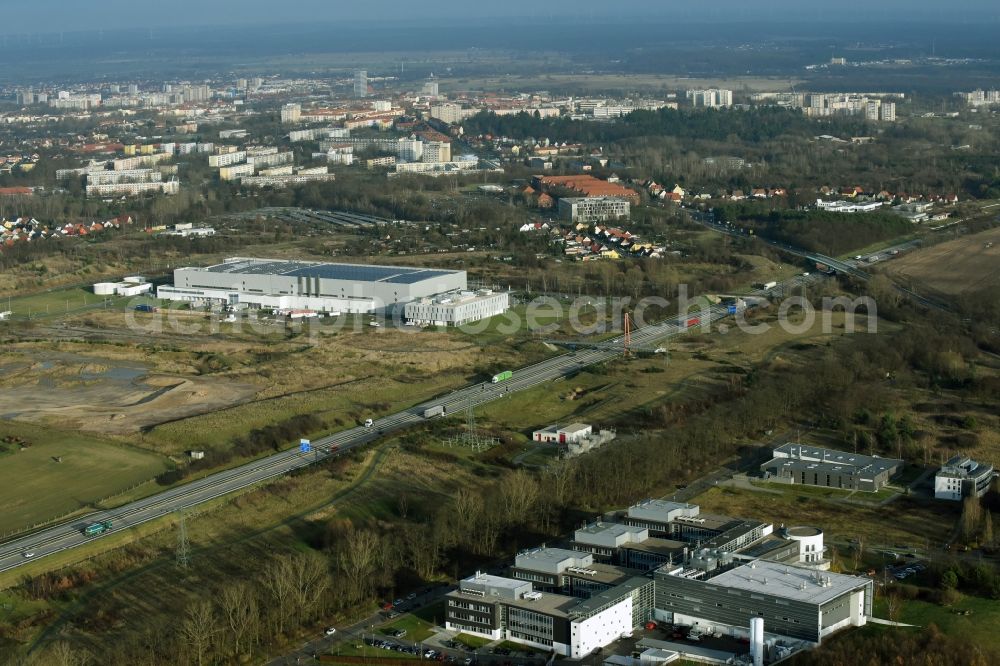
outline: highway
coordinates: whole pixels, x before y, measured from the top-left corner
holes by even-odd
[[[357,427],[339,432],[312,442],[312,452],[302,452],[298,447],[273,454],[229,470],[219,472],[111,510],[100,511],[11,540],[0,545],[0,571],[10,570],[32,561],[77,547],[104,535],[86,537],[83,532],[87,525],[100,521],[110,521],[111,527],[105,534],[122,532],[167,514],[190,509],[211,500],[285,474],[331,455],[337,455],[365,445],[384,435],[427,421],[422,415],[429,407],[442,406],[450,414],[495,400],[514,392],[527,390],[546,382],[570,375],[587,366],[609,361],[622,355],[623,335],[603,342],[609,347],[565,353],[513,371],[512,379],[496,384],[485,382],[472,385],[396,413],[375,419],[372,427]],[[717,305],[686,317],[673,318],[635,330],[631,337],[634,347],[647,346],[688,332],[687,320],[696,316],[700,327],[730,316],[727,306]],[[783,285],[789,287],[809,281],[800,276]],[[764,292],[752,292],[763,297]]]
[[[864,281],[869,280],[872,276],[863,268],[892,258],[903,252],[917,248],[922,243],[918,240],[904,242],[864,255],[858,255],[849,260],[841,260],[818,253],[808,251],[776,241],[757,236],[756,240],[812,262],[824,264],[839,273],[847,274]],[[710,229],[733,236],[746,238],[747,234],[730,225],[720,223],[715,220],[714,214],[696,211],[689,211],[694,219]],[[911,298],[925,307],[946,311],[950,309],[948,304],[926,297],[893,282],[893,287],[899,292]]]

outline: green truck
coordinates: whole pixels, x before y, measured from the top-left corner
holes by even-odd
[[[512,376],[512,371],[508,370],[500,373],[492,377],[492,383],[496,384],[502,382],[509,380]]]
[[[83,533],[86,536],[98,536],[110,530],[112,525],[110,521],[98,521],[100,522],[95,522],[88,525],[84,528]]]

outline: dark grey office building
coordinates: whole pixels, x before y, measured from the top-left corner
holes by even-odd
[[[817,571],[764,560],[757,560],[710,577],[697,570],[680,567],[665,567],[655,573],[655,598],[656,614],[659,619],[677,624],[699,627],[703,632],[715,632],[748,639],[751,618],[764,618],[765,633],[819,644],[824,637],[844,627],[865,625],[871,612],[873,589],[872,579]]]

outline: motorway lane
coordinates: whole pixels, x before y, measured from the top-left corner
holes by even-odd
[[[232,469],[220,472],[136,501],[113,510],[101,511],[0,544],[0,572],[13,569],[33,560],[77,547],[95,538],[84,536],[83,529],[92,522],[111,520],[111,528],[106,534],[120,532],[170,513],[178,512],[314,463],[330,455],[336,455],[372,442],[384,435],[425,421],[423,411],[437,405],[444,406],[448,414],[499,399],[512,392],[525,390],[576,372],[584,367],[618,358],[622,352],[617,348],[583,350],[552,357],[515,371],[511,379],[498,384],[486,383],[475,384],[400,412],[376,419],[372,428],[356,427],[313,441],[313,452],[303,453],[297,448],[286,450]],[[637,329],[631,336],[634,345],[649,344],[688,333],[683,316]],[[700,318],[699,326],[730,316],[725,306],[717,305],[692,315]],[[611,347],[623,344],[623,335],[604,342]],[[781,285],[788,287],[806,282],[805,278],[798,277]],[[765,295],[762,290],[752,294]]]

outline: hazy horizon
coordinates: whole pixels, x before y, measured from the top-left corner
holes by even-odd
[[[69,0],[38,0],[30,4],[13,4],[4,8],[4,22],[0,34],[37,33],[90,30],[147,29],[193,26],[256,26],[272,24],[322,23],[327,24],[380,21],[397,24],[407,22],[420,26],[517,19],[575,23],[595,21],[638,22],[706,21],[731,22],[753,19],[773,21],[857,21],[860,25],[872,22],[930,20],[954,23],[973,21],[1000,22],[1000,5],[984,0],[954,0],[946,5],[929,1],[883,0],[874,5],[858,0],[804,4],[797,0],[776,0],[749,2],[734,0],[713,0],[710,6],[692,6],[688,0],[620,0],[616,3],[592,0],[551,0],[541,3],[531,0],[508,0],[500,5],[477,5],[457,0],[425,0],[418,4],[401,0],[372,0],[365,4],[317,0],[298,0],[289,6],[266,0],[216,0],[210,3],[176,0],[166,6],[146,0],[103,0],[99,3],[81,3]]]

